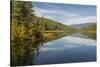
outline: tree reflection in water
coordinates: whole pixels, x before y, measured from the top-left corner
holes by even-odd
[[[42,42],[40,41],[35,41],[34,43],[31,41],[25,41],[27,42],[24,42],[20,43],[22,42],[14,43],[15,44],[11,47],[14,47],[12,49],[11,58],[12,56],[11,62],[11,66],[22,66],[25,65],[23,66],[28,65],[33,65],[34,64],[33,61],[36,55],[37,57],[39,54],[39,49],[42,44]],[[16,49],[15,47],[16,45]]]
[[[11,52],[12,50],[11,57],[11,66],[23,66],[30,65],[34,65],[34,61],[35,57],[37,57],[39,54],[39,50],[42,45],[43,47],[43,43],[46,42],[61,38],[62,37],[67,36],[72,34],[73,33],[68,34],[64,33],[51,33],[54,35],[52,36],[53,38],[48,39],[50,38],[38,37],[39,38],[34,37],[36,38],[35,41],[29,40],[25,40],[27,41],[21,42],[16,40],[16,42],[11,43],[14,44],[10,47],[12,47],[12,49]]]

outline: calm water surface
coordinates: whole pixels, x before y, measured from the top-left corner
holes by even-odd
[[[43,46],[41,46],[39,50],[39,54],[35,56],[35,60],[34,58],[33,63],[37,65],[42,64],[51,64],[62,63],[66,63],[79,62],[92,61],[96,61],[96,40],[95,40],[88,38],[89,37],[80,33],[76,33],[74,34],[73,34],[69,36],[68,36],[58,39],[48,42],[44,43]]]

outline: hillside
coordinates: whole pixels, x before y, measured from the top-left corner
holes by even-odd
[[[82,32],[82,30],[85,31],[89,31],[93,32],[91,31],[95,32],[96,30],[96,23],[92,23],[90,24],[86,24],[88,25],[80,29]]]
[[[74,28],[79,29],[84,28],[89,26],[89,27],[94,25],[95,23],[94,21],[93,23],[89,23],[79,24],[70,25]]]
[[[39,17],[38,16],[39,22],[38,22],[42,27],[42,29],[46,30],[44,31],[53,30],[57,30],[61,31],[61,30],[65,32],[71,32],[77,30],[71,27],[72,26],[65,25],[61,23],[50,19]]]
[[[95,39],[96,39],[96,23],[93,23],[89,25],[80,29],[79,31],[84,34],[89,36],[90,38]]]
[[[39,32],[36,33],[38,33],[43,32],[41,34],[43,38],[44,41],[50,41],[55,39],[60,38],[64,36],[70,35],[76,32],[76,29],[73,28],[67,25],[65,25],[59,22],[49,19],[41,17],[37,17],[35,18],[36,21],[36,18],[37,18],[37,22],[33,23],[36,25],[32,28],[34,28],[38,29]]]

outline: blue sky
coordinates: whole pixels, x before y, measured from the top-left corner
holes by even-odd
[[[52,3],[38,2],[33,2],[33,9],[35,10],[35,14],[40,17],[42,17],[43,15],[43,17],[51,19],[62,23],[68,25],[78,24],[87,23],[91,23],[96,22],[96,6],[85,5],[81,5],[67,4],[62,4]]]

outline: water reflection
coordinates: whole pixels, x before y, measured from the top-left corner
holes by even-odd
[[[54,50],[67,49],[78,47],[83,46],[83,45],[86,46],[95,46],[96,42],[95,40],[89,39],[78,38],[69,36],[65,36],[67,37],[64,37],[60,39],[58,39],[54,41],[46,43],[43,43],[46,45],[42,47],[43,48],[39,50],[43,51],[50,50]],[[71,44],[71,45],[70,46],[70,44]],[[56,47],[57,47],[57,48],[56,49]]]
[[[44,42],[46,42],[54,40],[65,36],[67,34],[63,33],[64,34],[58,33],[51,33],[55,36],[51,36],[54,38],[42,38],[40,39],[36,37],[38,39],[35,39],[35,41],[30,40],[26,40],[21,42],[17,40],[15,41],[17,42],[12,42],[12,46],[10,47],[12,47],[11,52],[12,50],[11,55],[11,66],[21,66],[30,65],[34,65],[33,60],[34,62],[35,57],[37,57],[39,55],[40,51],[39,51],[41,47],[42,47]]]
[[[71,36],[76,37],[88,39],[91,39],[96,40],[96,33],[74,33],[76,34],[72,34]]]
[[[35,56],[38,56],[39,54],[39,50],[41,45],[42,47],[42,42],[38,41],[40,42],[36,41],[34,44],[32,41],[26,41],[22,43],[20,42],[14,44],[13,42],[12,48],[11,52],[12,50],[11,57],[12,57],[11,60],[11,66],[19,66],[32,65],[35,63],[31,62],[34,60]],[[16,45],[17,45],[17,46],[16,47]]]
[[[16,49],[13,48],[12,51],[13,51],[11,57],[12,57],[11,61],[11,65],[13,66],[17,66],[15,65],[20,66],[30,65],[41,64],[49,64],[53,63],[51,64],[60,63],[79,62],[83,61],[81,62],[86,61],[95,61],[96,59],[96,41],[92,39],[89,39],[89,37],[80,33],[76,33],[72,34],[73,33],[68,34],[64,33],[51,33],[53,34],[53,38],[46,38],[42,40],[41,41],[37,40],[33,43],[32,41],[28,41],[20,42],[19,41],[14,44],[17,44]],[[14,46],[13,44],[12,48]]]
[[[54,40],[50,42],[44,43],[44,47],[43,45],[40,49],[40,53],[39,56],[36,57],[34,61],[33,59],[34,64],[49,64],[64,63],[78,62],[91,61],[95,61],[96,59],[96,41],[88,38],[86,36],[82,38],[81,36],[85,36],[81,34],[79,35],[79,33],[74,34],[69,36],[68,36],[55,40]],[[79,36],[80,37],[75,37],[76,34],[78,34]]]

